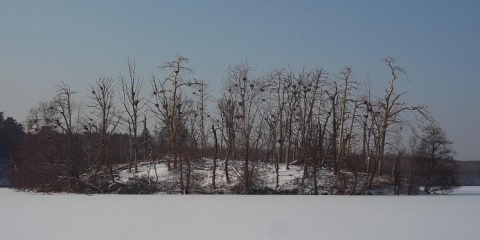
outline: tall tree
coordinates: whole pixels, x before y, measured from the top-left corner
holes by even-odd
[[[235,156],[236,127],[238,120],[238,115],[236,115],[236,105],[231,94],[231,88],[229,91],[230,94],[226,94],[224,93],[222,97],[219,101],[217,107],[219,112],[220,118],[222,125],[221,131],[222,133],[222,137],[226,143],[226,149],[224,166],[225,176],[228,183],[230,182],[229,171],[229,160],[233,158],[234,160]]]
[[[294,134],[295,123],[298,118],[294,116],[296,116],[296,111],[298,107],[299,97],[299,92],[295,90],[293,86],[296,86],[297,79],[295,75],[296,75],[293,71],[289,71],[286,75],[286,94],[287,92],[286,100],[287,98],[286,115],[285,140],[287,143],[285,156],[286,170],[289,170],[289,167],[291,160],[293,154],[291,154],[292,150],[292,146],[298,141],[296,141],[297,137]]]
[[[110,136],[116,129],[121,117],[114,100],[115,96],[115,87],[113,78],[109,77],[101,77],[96,80],[95,84],[89,86],[89,95],[90,101],[87,105],[93,118],[89,118],[84,125],[84,129],[90,133],[90,138],[97,137],[99,141],[99,145],[95,147],[96,149],[94,156],[89,154],[92,165],[98,170],[105,165],[109,168],[112,181],[114,181],[111,156],[109,156],[109,147],[108,145]],[[92,134],[92,129],[95,134]],[[91,142],[92,138],[88,140]],[[90,149],[93,146],[89,146]]]
[[[131,144],[129,162],[129,170],[131,171],[133,163],[135,172],[138,172],[138,136],[139,118],[142,113],[142,110],[145,105],[143,102],[143,98],[140,96],[142,87],[142,79],[136,75],[136,68],[135,61],[128,60],[128,65],[129,73],[128,77],[120,76],[121,94],[121,101],[123,105],[125,111],[128,117],[124,120],[128,128],[130,134]]]
[[[79,121],[77,121],[81,111],[79,103],[74,100],[74,95],[78,93],[64,82],[57,85],[57,92],[52,101],[50,107],[53,111],[53,126],[60,130],[64,135],[65,139],[63,149],[63,155],[65,168],[65,172],[60,175],[61,179],[67,179],[72,180],[70,185],[74,189],[77,187],[75,179],[79,179],[81,167],[80,164],[80,155],[76,137],[74,135],[78,129],[77,125]]]
[[[405,112],[413,112],[418,114],[428,120],[432,120],[425,106],[420,105],[416,106],[409,106],[402,102],[402,96],[408,92],[397,93],[394,91],[400,74],[406,74],[406,71],[402,68],[396,65],[395,59],[391,57],[383,59],[383,60],[389,68],[391,76],[391,80],[389,82],[389,87],[385,91],[385,95],[383,99],[379,99],[378,104],[377,102],[378,112],[382,115],[379,124],[379,140],[376,154],[377,172],[378,175],[382,175],[383,167],[383,161],[384,159],[387,134],[390,130],[392,125],[395,124],[401,123],[400,115]],[[372,112],[376,114],[376,111]]]
[[[249,193],[251,189],[251,175],[250,162],[251,160],[253,147],[259,136],[252,136],[253,130],[259,119],[263,104],[261,100],[262,96],[265,92],[265,85],[266,85],[262,79],[256,79],[251,77],[251,70],[248,63],[241,63],[241,64],[229,66],[226,72],[226,76],[223,81],[224,89],[228,91],[232,101],[236,106],[236,116],[239,120],[239,131],[241,136],[242,156],[244,162],[243,173],[244,192]]]
[[[187,67],[189,59],[179,55],[173,60],[165,63],[160,67],[165,70],[169,71],[169,76],[164,79],[157,79],[154,75],[151,82],[152,84],[154,99],[154,107],[151,108],[153,112],[159,120],[166,127],[167,137],[167,164],[169,171],[172,167],[170,162],[173,158],[173,168],[177,168],[179,158],[181,138],[181,133],[186,127],[181,125],[184,121],[183,116],[186,98],[183,89],[186,86],[191,86],[195,83],[184,78],[193,71]]]
[[[284,155],[285,132],[286,123],[285,119],[287,103],[288,92],[286,87],[287,83],[287,77],[284,69],[279,69],[271,72],[268,77],[268,84],[274,94],[274,100],[273,111],[271,115],[273,119],[272,126],[273,128],[274,142],[273,142],[276,154],[274,164],[275,162],[276,188],[277,190],[279,186],[279,164],[283,161]]]
[[[335,154],[335,169],[334,173],[338,174],[339,169],[338,166],[342,163],[340,162],[345,162],[345,157],[350,140],[352,136],[352,128],[355,121],[356,104],[355,103],[353,109],[349,109],[349,103],[353,101],[354,102],[356,101],[352,95],[350,90],[355,89],[356,82],[353,81],[353,70],[349,67],[344,67],[340,73],[337,77],[342,83],[341,86],[340,107],[340,113],[337,126],[338,130],[334,130],[334,132],[338,133],[336,137],[336,148],[337,152]],[[346,126],[347,116],[349,110],[354,113],[350,115],[350,119],[351,117],[350,126],[347,130]]]
[[[297,113],[299,118],[300,150],[300,156],[299,156],[304,167],[302,182],[303,183],[308,176],[308,168],[314,165],[313,160],[317,157],[313,155],[317,152],[313,150],[315,134],[314,125],[315,123],[314,118],[316,114],[317,107],[321,98],[322,92],[325,82],[326,72],[322,69],[319,68],[312,71],[302,72],[300,75],[297,87],[293,90],[298,91],[300,100],[299,103],[299,107]]]
[[[203,81],[194,80],[196,91],[192,92],[192,94],[197,96],[195,102],[196,102],[195,111],[199,118],[198,125],[198,130],[199,134],[201,151],[201,156],[203,160],[205,154],[205,150],[207,146],[206,125],[206,119],[210,116],[207,112],[207,105],[210,98],[210,91],[208,91],[208,85]]]

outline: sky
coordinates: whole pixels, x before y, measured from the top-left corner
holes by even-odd
[[[480,64],[480,1],[428,1],[424,0],[398,1],[307,1],[208,1],[101,1],[26,1],[0,0],[0,110],[23,123],[29,109],[55,95],[55,85],[63,81],[84,95],[88,86],[101,76],[117,77],[127,73],[127,59],[135,60],[138,74],[145,80],[145,90],[152,75],[161,76],[167,74],[157,67],[179,54],[189,58],[194,77],[206,81],[213,92],[220,93],[221,81],[227,67],[248,60],[257,76],[277,68],[288,67],[295,69],[321,67],[333,75],[347,65],[352,67],[357,81],[371,80],[377,95],[381,96],[389,81],[388,70],[381,60],[389,56],[394,57],[399,65],[408,72],[398,86],[399,91],[408,91],[404,99],[409,103],[428,105],[431,113],[454,144],[457,160],[480,159],[480,110],[479,103],[480,75],[478,71]]]

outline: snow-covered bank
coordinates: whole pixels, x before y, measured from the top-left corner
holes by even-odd
[[[440,196],[264,196],[202,195],[187,196],[177,195],[94,195],[56,194],[50,195],[19,192],[9,189],[0,189],[0,239],[36,239],[41,240],[70,239],[195,239],[358,239],[478,239],[480,232],[478,225],[480,221],[480,195]]]
[[[458,188],[457,188],[452,191],[449,195],[479,195],[480,197],[480,186],[463,186]]]

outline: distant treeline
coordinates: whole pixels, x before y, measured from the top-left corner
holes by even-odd
[[[470,160],[472,161],[456,161],[458,166],[458,170],[457,171],[460,185],[465,186],[480,186],[480,161],[476,161]]]

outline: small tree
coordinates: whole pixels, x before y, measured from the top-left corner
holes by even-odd
[[[423,134],[421,137],[419,146],[421,174],[420,178],[424,185],[424,192],[429,194],[438,191],[449,192],[458,186],[457,171],[456,173],[457,166],[453,158],[454,151],[453,148],[452,143],[446,136],[445,132],[439,127],[435,125],[429,125],[423,130]]]

